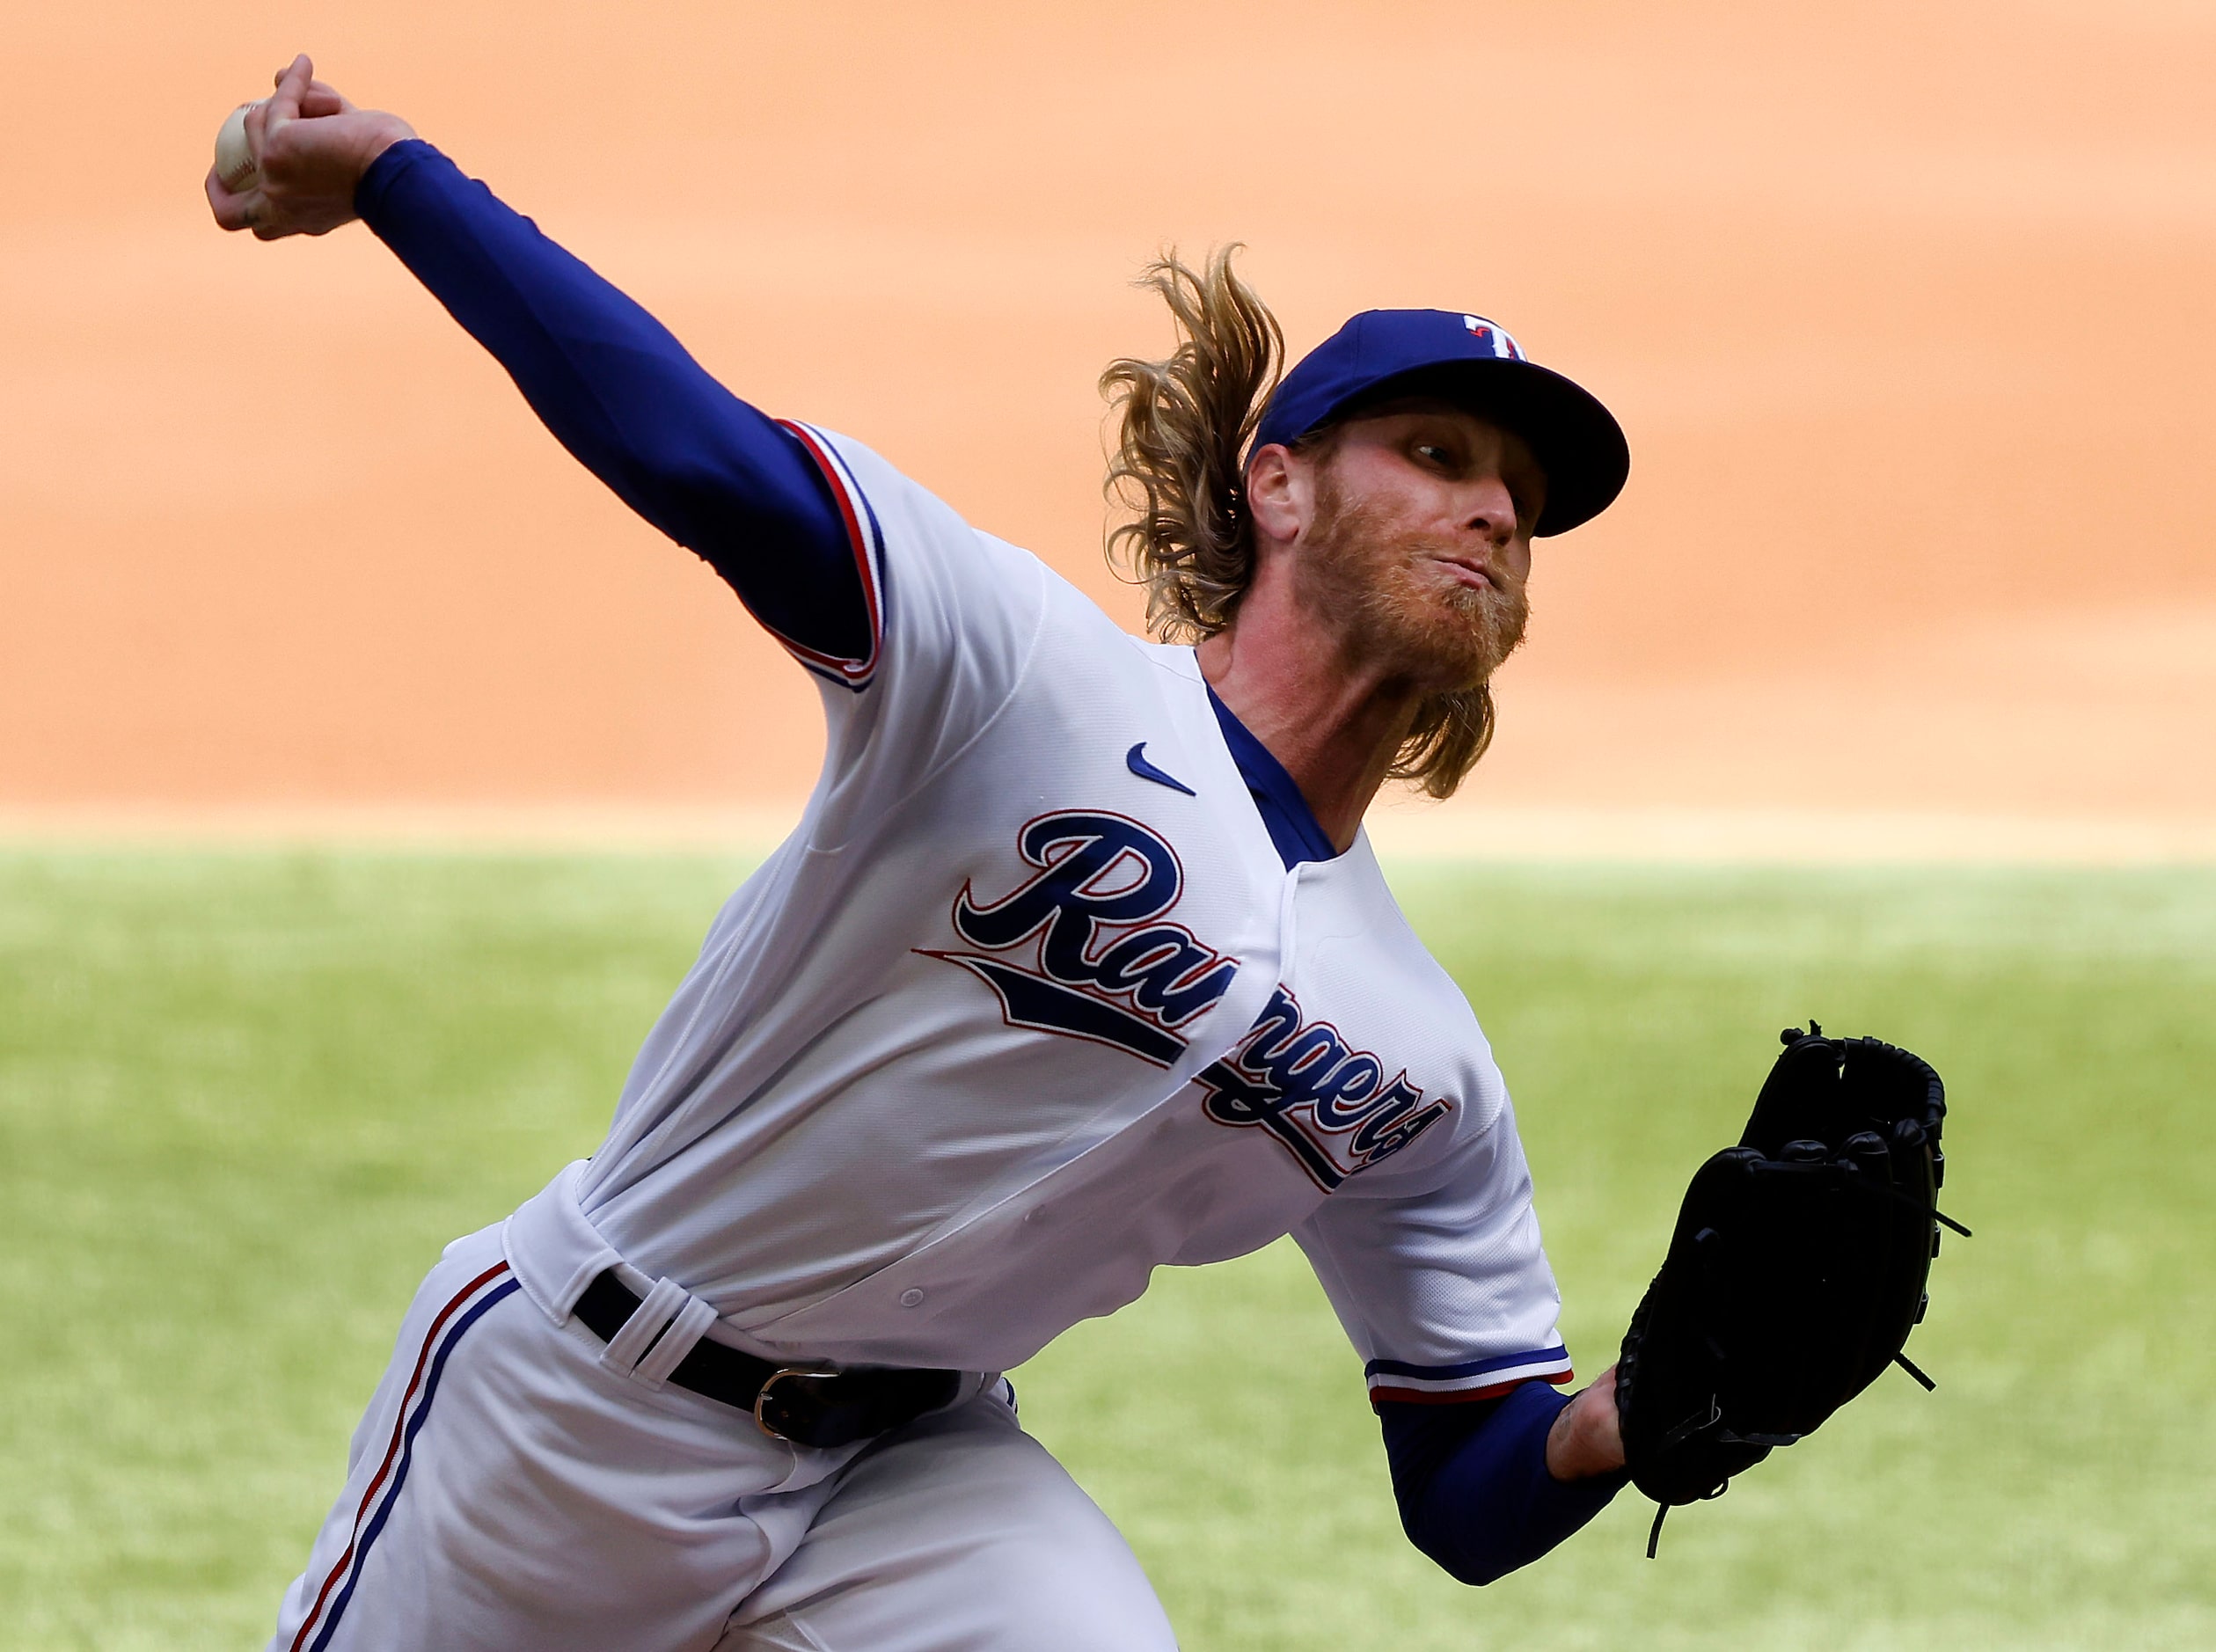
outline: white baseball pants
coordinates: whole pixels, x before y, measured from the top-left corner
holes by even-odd
[[[662,1381],[705,1327],[691,1300],[669,1285],[660,1298],[669,1328],[643,1361],[625,1333],[606,1346],[567,1313],[578,1290],[612,1258],[575,1209],[567,1173],[510,1221],[455,1242],[418,1290],[384,1376],[353,1440],[347,1487],[285,1598],[270,1652],[1174,1652],[1174,1636],[1133,1554],[1106,1517],[1016,1420],[1003,1383],[980,1376],[962,1401],[864,1445],[822,1451],[770,1439],[746,1414]]]

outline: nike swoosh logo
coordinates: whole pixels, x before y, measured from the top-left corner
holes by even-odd
[[[1197,796],[1196,792],[1147,760],[1144,755],[1145,741],[1133,744],[1127,754],[1127,767],[1134,775],[1166,786],[1189,796]]]

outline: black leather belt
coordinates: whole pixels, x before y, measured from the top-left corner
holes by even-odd
[[[841,1371],[826,1365],[780,1366],[703,1337],[680,1360],[667,1380],[691,1392],[750,1413],[764,1432],[775,1438],[820,1449],[840,1446],[887,1431],[953,1400],[960,1387],[959,1371],[915,1369],[864,1369]],[[643,1303],[610,1268],[595,1277],[574,1305],[574,1316],[603,1341],[611,1341]]]

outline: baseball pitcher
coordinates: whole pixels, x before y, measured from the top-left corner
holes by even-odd
[[[1472,1010],[1397,910],[1361,829],[1365,808],[1393,778],[1446,797],[1481,756],[1493,727],[1488,678],[1523,636],[1533,540],[1576,529],[1617,497],[1629,461],[1616,420],[1488,318],[1457,310],[1364,312],[1280,376],[1278,329],[1226,257],[1152,272],[1180,328],[1174,355],[1108,369],[1123,430],[1110,479],[1135,509],[1115,545],[1148,588],[1155,641],[1130,636],[1030,553],[978,530],[859,442],[761,413],[710,377],[660,325],[392,115],[354,108],[297,59],[246,122],[255,167],[243,191],[208,180],[218,223],[270,239],[362,221],[502,365],[556,438],[645,518],[707,561],[819,686],[829,732],[822,775],[794,834],[731,897],[630,1071],[604,1143],[500,1224],[454,1241],[421,1285],[352,1445],[348,1480],[281,1608],[277,1650],[1127,1652],[1175,1645],[1163,1612],[1121,1536],[1020,1423],[1004,1371],[1142,1293],[1154,1268],[1233,1258],[1292,1234],[1362,1356],[1409,1537],[1456,1577],[1481,1583],[1538,1557],[1590,1519],[1628,1478],[1612,1371],[1576,1394],[1509,1092]]]

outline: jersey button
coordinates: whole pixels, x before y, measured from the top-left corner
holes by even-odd
[[[911,1287],[901,1293],[899,1302],[903,1307],[913,1308],[923,1303],[925,1298],[925,1292],[920,1288]]]

